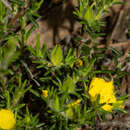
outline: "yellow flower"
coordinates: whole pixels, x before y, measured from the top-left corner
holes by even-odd
[[[11,110],[1,109],[0,112],[0,128],[8,130],[12,129],[16,123],[16,122],[13,112]]]
[[[96,101],[98,95],[100,95],[100,99],[99,103],[102,104],[102,103],[106,103],[106,104],[102,106],[102,110],[103,109],[107,111],[112,111],[113,107],[111,104],[115,104],[117,102],[116,98],[114,94],[114,86],[112,81],[108,82],[107,83],[104,79],[100,78],[95,78],[97,77],[93,78],[90,84],[89,91],[90,99],[92,102]]]
[[[80,103],[80,101],[82,100],[78,99],[76,101],[71,104],[71,106],[74,106]]]
[[[46,90],[42,90],[42,94],[44,97],[48,97],[48,91]]]
[[[83,61],[80,59],[78,59],[76,63],[78,66],[82,66],[83,65]]]

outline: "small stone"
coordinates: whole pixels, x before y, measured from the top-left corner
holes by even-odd
[[[112,120],[112,114],[107,114],[105,115],[107,120]]]

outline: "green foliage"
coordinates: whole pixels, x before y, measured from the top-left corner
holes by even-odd
[[[8,11],[7,8],[4,7],[1,1],[0,2],[0,37],[2,37],[2,36],[6,31],[7,33],[8,23],[7,25],[8,21],[8,14],[7,16]]]
[[[63,48],[59,43],[52,48],[47,50],[47,44],[44,44],[41,48],[39,34],[37,34],[36,47],[26,46],[26,42],[31,33],[38,25],[36,19],[40,17],[38,11],[42,4],[43,0],[38,1],[34,0],[28,1],[24,0],[11,0],[7,2],[12,6],[12,10],[8,9],[0,0],[0,71],[0,108],[10,109],[14,112],[16,120],[17,120],[14,129],[18,130],[38,130],[42,129],[47,130],[74,130],[85,123],[94,127],[96,118],[103,116],[108,113],[100,108],[103,104],[99,104],[100,94],[94,103],[91,103],[88,92],[91,79],[96,76],[103,77],[110,79],[114,76],[114,81],[116,85],[120,87],[121,78],[125,75],[130,75],[130,73],[126,72],[122,69],[124,65],[120,65],[117,57],[122,56],[120,52],[113,48],[111,48],[112,54],[112,58],[114,61],[115,68],[111,69],[106,68],[102,63],[105,58],[105,53],[104,55],[105,48],[101,49],[97,47],[98,43],[91,47],[90,44],[94,39],[101,35],[100,28],[105,25],[102,19],[108,8],[114,4],[117,3],[116,0],[78,0],[79,6],[74,13],[79,19],[82,26],[81,33],[86,33],[91,36],[91,40],[84,43],[82,47],[78,46],[82,40],[82,36],[81,38],[74,37],[74,45],[68,48],[64,55]],[[15,17],[22,8],[25,8],[29,4],[23,15],[18,17],[16,21],[20,29],[21,34],[14,32],[14,25],[10,23],[10,18]],[[27,23],[32,23],[33,27],[28,31],[26,29]],[[130,95],[129,94],[119,98],[119,100],[125,101]],[[42,92],[42,90],[46,90],[46,97]],[[119,108],[118,111],[127,112],[124,110]],[[80,47],[79,55],[76,54],[78,53]]]
[[[62,51],[60,45],[56,45],[53,49],[51,53],[51,62],[52,62],[54,66],[56,66],[60,65],[61,62],[63,58]]]
[[[72,78],[70,77],[68,77],[63,83],[63,87],[62,87],[64,91],[68,91],[68,93],[70,93],[74,92],[75,86],[75,84]]]
[[[103,17],[108,8],[112,6],[112,5],[117,3],[117,0],[78,0],[79,4],[79,9],[78,9],[73,13],[76,15],[81,19],[81,25],[82,23],[85,27],[83,28],[89,33],[90,37],[91,35],[94,39],[99,36],[95,33],[97,32],[100,32],[100,27],[103,26],[104,26],[104,24],[102,20]]]
[[[16,49],[16,42],[17,42],[16,38],[10,37],[9,37],[7,42],[6,45],[1,47],[0,50],[0,77],[2,78],[4,74],[7,74],[11,72],[12,71],[8,69],[8,66],[14,61],[18,58],[19,54],[18,50],[17,52]]]

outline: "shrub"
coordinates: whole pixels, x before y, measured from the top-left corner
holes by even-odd
[[[63,47],[59,44],[55,45],[52,49],[47,50],[47,44],[42,45],[44,47],[40,47],[39,35],[37,35],[36,47],[26,46],[26,42],[33,29],[38,26],[36,19],[39,15],[37,12],[43,2],[44,1],[37,1],[33,0],[29,1],[19,0],[11,0],[7,2],[0,1],[0,39],[2,44],[0,48],[0,84],[1,88],[0,95],[0,106],[1,110],[6,109],[5,111],[9,111],[13,112],[16,121],[14,129],[34,129],[34,130],[42,128],[45,130],[49,130],[53,129],[58,130],[69,130],[75,129],[83,124],[87,124],[93,126],[95,123],[96,118],[115,111],[119,110],[123,112],[126,112],[122,106],[129,95],[126,95],[117,100],[117,98],[113,87],[120,84],[120,78],[129,73],[122,70],[123,65],[118,62],[117,59],[119,53],[114,49],[114,56],[112,57],[115,61],[115,69],[109,69],[107,68],[100,62],[103,61],[105,56],[104,52],[107,48],[98,48],[98,42],[91,47],[90,44],[93,43],[96,38],[103,35],[100,30],[105,24],[102,18],[107,11],[108,8],[114,4],[116,4],[116,0],[78,0],[79,6],[74,13],[78,20],[82,26],[81,33],[88,35],[88,40],[84,43],[82,40],[83,36],[78,37],[74,37],[74,45],[70,46],[63,54]],[[16,22],[20,28],[21,34],[16,33],[14,22]],[[28,31],[26,31],[26,25],[31,22],[34,26]],[[3,121],[0,121],[0,128],[6,129],[3,125]],[[111,80],[114,75],[114,81],[108,82],[104,80]],[[9,120],[12,121],[11,116],[10,116]],[[9,18],[13,18],[11,22]]]

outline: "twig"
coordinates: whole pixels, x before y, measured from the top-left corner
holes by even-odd
[[[80,39],[80,44],[76,53],[76,54],[77,59],[80,55],[80,53],[81,47],[83,43]]]
[[[14,25],[14,24],[18,18],[24,14],[26,9],[29,7],[30,3],[30,1],[29,1],[26,6],[25,6],[17,13],[15,17],[11,19],[9,23],[10,25]],[[10,33],[8,32],[4,34],[3,37],[0,38],[0,41],[4,38]]]
[[[128,45],[128,47],[125,52],[123,56],[120,58],[119,63],[121,67],[123,63],[126,58],[127,57],[130,50],[130,40],[127,42],[125,42],[125,46]],[[111,44],[108,46],[117,47],[122,46],[124,44],[120,43],[119,45],[117,44]],[[109,69],[113,68],[114,64],[114,61],[112,61],[111,66],[110,64]],[[114,75],[114,77],[115,77],[115,76]]]
[[[84,43],[84,41],[82,40],[80,40],[80,44],[77,51],[76,55],[77,59],[80,55],[80,52],[82,47]],[[84,32],[83,35],[83,37],[86,37],[86,32]],[[87,38],[86,41],[88,40]]]
[[[130,45],[129,45],[124,54],[121,58],[119,62],[120,66],[122,66],[122,64],[123,64],[126,57],[127,57],[130,50]],[[112,69],[114,65],[114,59],[109,67],[109,69]],[[116,74],[112,76],[112,80],[118,75]]]
[[[30,1],[29,1],[26,6],[25,6],[17,13],[15,17],[11,19],[10,24],[13,25],[19,17],[23,15],[24,14],[26,9],[29,7],[30,3]]]
[[[120,30],[118,29],[122,27],[120,27],[124,16],[125,11],[122,9],[120,12],[119,16],[113,31],[112,32],[111,36],[110,37],[107,41],[107,45],[109,45],[110,41],[112,41],[117,34],[117,32],[120,32],[117,30]]]
[[[124,54],[120,60],[119,64],[120,63],[121,66],[123,63],[123,62],[128,55],[128,54],[130,50],[130,46],[129,45]],[[129,43],[130,45],[130,41]]]
[[[108,48],[109,47],[116,47],[114,48],[124,47],[122,46],[126,47],[130,44],[130,40],[128,40],[123,42],[113,43],[109,44]],[[98,45],[97,48],[103,48],[107,46],[103,44],[102,44],[100,45]]]
[[[113,121],[109,121],[98,123],[97,126],[100,127],[110,127],[110,126],[124,128],[130,128],[130,124],[129,121],[124,121],[112,120]]]
[[[26,63],[22,60],[21,61],[22,65],[25,67],[29,74],[31,79],[38,85],[36,86],[40,86],[40,83],[39,85],[38,81],[35,80],[33,75]]]

